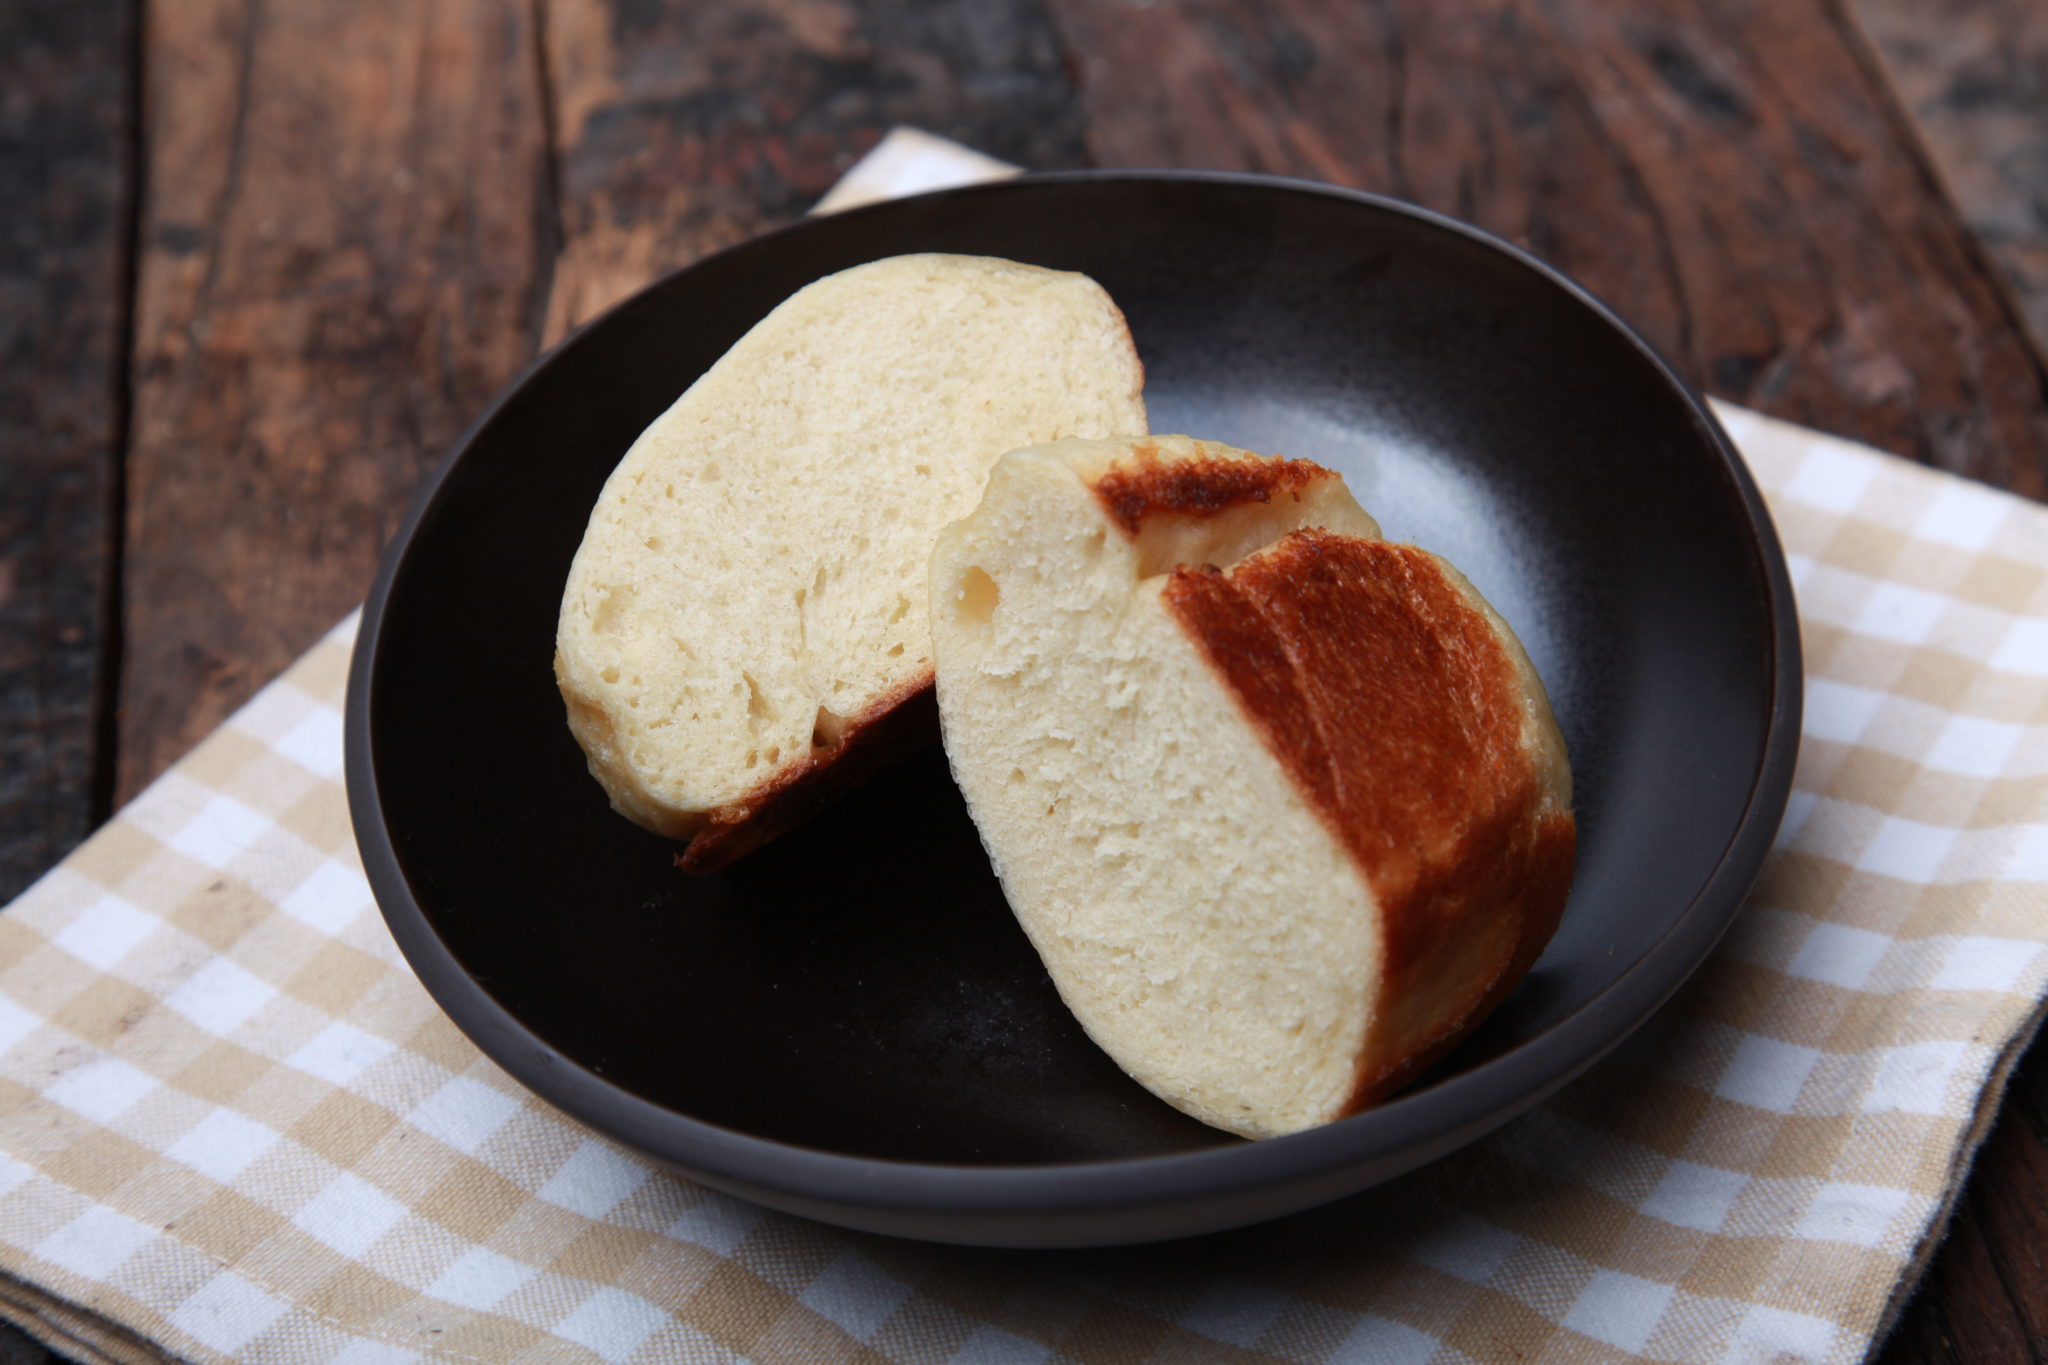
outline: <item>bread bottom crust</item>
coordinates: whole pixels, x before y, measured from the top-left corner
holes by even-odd
[[[709,823],[694,835],[675,863],[682,871],[695,875],[711,873],[806,822],[885,769],[938,743],[940,734],[933,674],[928,669],[921,678],[881,701],[850,723],[837,745],[817,752],[796,767],[779,771],[737,801],[704,812]]]

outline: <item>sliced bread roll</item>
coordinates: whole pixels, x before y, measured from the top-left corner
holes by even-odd
[[[1512,632],[1459,572],[1426,551],[1386,541],[1333,473],[1304,460],[1269,459],[1182,436],[1126,442],[1064,441],[1005,455],[975,512],[940,535],[931,567],[939,710],[952,766],[1011,904],[1066,1002],[1098,1045],[1152,1092],[1207,1123],[1255,1138],[1292,1132],[1351,1113],[1402,1086],[1476,1025],[1530,967],[1556,926],[1572,879],[1575,839],[1566,753],[1540,681]]]
[[[801,819],[888,754],[903,731],[931,732],[927,570],[936,531],[973,508],[994,460],[1009,448],[1071,436],[1131,435],[1146,430],[1141,367],[1120,311],[1086,276],[981,257],[915,254],[862,265],[808,285],[752,329],[637,440],[604,487],[569,575],[559,620],[556,672],[573,731],[616,810],[653,831],[690,842],[684,868],[709,871]]]

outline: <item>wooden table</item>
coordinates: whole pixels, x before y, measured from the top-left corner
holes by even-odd
[[[354,605],[417,480],[501,385],[565,328],[654,274],[798,215],[892,124],[917,124],[1027,166],[1211,166],[1291,173],[1408,196],[1524,243],[1595,288],[1711,392],[2041,499],[2048,473],[2048,8],[2028,0],[964,0],[918,6],[851,0],[4,0],[0,17],[0,898],[48,866]],[[2048,1047],[2027,1057],[1933,1271],[1880,1356],[1885,1362],[2036,1360],[2048,1346]]]

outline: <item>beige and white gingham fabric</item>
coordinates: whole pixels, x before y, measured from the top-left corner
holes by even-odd
[[[916,1362],[1173,1361],[1857,1361],[1911,1276],[2042,1000],[2048,948],[2048,510],[1798,428],[1723,410],[1773,506],[1798,582],[1810,682],[1796,799],[1749,909],[1697,979],[1621,1052],[1536,1112],[1452,1158],[1378,1190],[1274,1224],[1174,1245],[1082,1253],[1008,1253],[935,1247],[843,1232],[700,1189],[585,1131],[521,1092],[441,1017],[393,948],[356,864],[340,778],[342,694],[353,621],[346,623],[0,917],[0,1311],[80,1360]]]

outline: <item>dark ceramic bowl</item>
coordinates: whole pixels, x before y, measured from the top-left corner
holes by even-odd
[[[1016,1246],[1115,1244],[1216,1230],[1294,1211],[1393,1177],[1471,1141],[1559,1088],[1633,1030],[1695,969],[1737,911],[1781,818],[1794,760],[1801,676],[1792,594],[1767,513],[1742,464],[1705,408],[1638,337],[1581,289],[1526,255],[1466,226],[1392,201],[1308,184],[1224,175],[1109,173],[1039,177],[897,201],[793,226],[679,271],[618,306],[539,362],[482,419],[435,475],[386,557],[363,619],[348,701],[350,802],[369,879],[399,944],[436,1000],[496,1063],[571,1116],[708,1184],[814,1218],[909,1237]],[[1468,1044],[1391,1103],[1319,1130],[1253,1145],[1196,1124],[1132,1084],[1080,1033],[1013,922],[937,748],[722,875],[696,881],[672,869],[673,846],[612,815],[567,730],[550,669],[556,613],[566,571],[602,482],[639,432],[753,323],[804,283],[861,261],[926,249],[991,254],[1090,273],[1122,304],[1147,367],[1153,427],[1313,459],[1339,470],[1392,537],[1416,541],[1459,563],[1521,634],[1550,689],[1574,762],[1581,836],[1578,878],[1560,932],[1532,974]]]

